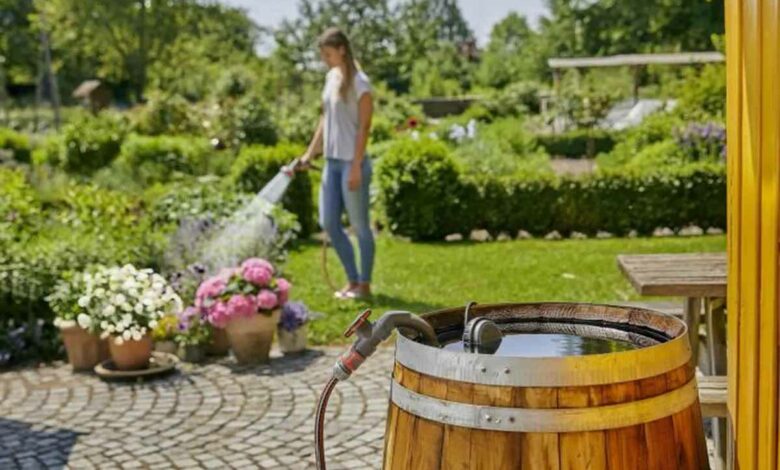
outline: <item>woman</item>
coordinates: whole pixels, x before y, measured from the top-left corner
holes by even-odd
[[[319,41],[320,55],[328,68],[322,98],[322,115],[309,147],[300,160],[302,168],[307,168],[310,162],[321,152],[326,158],[319,198],[319,217],[321,225],[327,233],[345,270],[349,284],[334,294],[339,298],[365,298],[371,295],[370,283],[374,259],[375,244],[369,221],[369,190],[372,168],[366,150],[371,123],[373,108],[370,83],[367,76],[358,68],[347,36],[340,29],[332,28],[324,32]],[[356,233],[360,252],[360,270],[357,269],[353,247],[341,223],[341,215],[346,210],[350,224]]]

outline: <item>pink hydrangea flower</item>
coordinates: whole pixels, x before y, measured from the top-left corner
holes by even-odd
[[[226,281],[229,281],[232,276],[241,272],[238,268],[222,268],[215,277],[222,279]]]
[[[206,317],[209,323],[218,328],[225,328],[230,318],[228,306],[223,302],[216,302],[215,304],[208,308],[206,313]]]
[[[271,290],[263,289],[257,296],[257,307],[262,310],[269,310],[273,309],[277,306],[278,302],[277,296]]]
[[[289,298],[289,291],[292,286],[290,282],[283,278],[278,278],[277,281],[278,296],[278,300],[280,304],[286,304]]]
[[[275,267],[271,263],[264,259],[258,258],[247,258],[241,265],[241,269],[244,269],[248,267],[252,267],[265,269],[273,273]]]
[[[242,268],[242,275],[244,279],[259,287],[264,287],[268,285],[273,275],[273,271],[259,264],[253,264],[247,265],[245,264]]]
[[[257,302],[254,296],[248,295],[233,295],[227,303],[228,313],[231,317],[234,316],[248,317],[256,313],[257,309]]]
[[[198,288],[196,292],[196,306],[200,308],[203,304],[203,300],[207,298],[215,298],[222,294],[226,286],[226,281],[217,276],[205,280]]]

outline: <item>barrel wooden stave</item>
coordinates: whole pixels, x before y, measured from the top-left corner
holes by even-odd
[[[679,413],[647,423],[616,429],[559,433],[519,433],[473,429],[440,423],[415,416],[400,409],[394,404],[390,405],[385,462],[385,470],[469,469],[574,470],[593,469],[616,470],[629,469],[665,470],[670,469],[691,470],[708,468],[698,401]],[[394,373],[395,380],[406,388],[434,398],[477,405],[534,408],[581,408],[623,403],[659,395],[684,385],[695,376],[693,368],[688,364],[663,375],[625,383],[578,387],[506,387],[459,382],[426,376],[396,363]]]

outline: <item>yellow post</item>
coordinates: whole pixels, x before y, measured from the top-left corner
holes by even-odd
[[[742,470],[778,470],[778,344],[778,263],[780,179],[780,62],[780,34],[780,0],[726,0],[727,63],[728,93],[727,105],[729,186],[728,247],[729,256],[728,333],[729,408],[735,439],[735,468]]]

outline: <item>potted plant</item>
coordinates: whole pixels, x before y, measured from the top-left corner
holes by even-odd
[[[287,300],[291,284],[284,279],[276,276],[274,266],[264,259],[250,258],[243,262],[241,267],[226,269],[217,275],[203,282],[196,293],[196,308],[201,309],[204,317],[212,325],[218,328],[225,328],[233,353],[240,364],[262,363],[268,362],[270,349],[280,314],[280,308]]]
[[[310,312],[304,303],[300,302],[288,302],[283,305],[278,328],[278,341],[281,352],[285,354],[289,354],[300,353],[306,349],[307,335],[307,324],[310,318]]]
[[[157,351],[172,354],[177,354],[177,344],[175,340],[178,333],[180,320],[176,315],[170,314],[166,314],[158,321],[155,327],[151,330],[151,334],[154,345],[154,350]]]
[[[208,323],[202,317],[197,308],[190,307],[181,312],[178,319],[179,323],[178,332],[176,335],[176,342],[178,345],[178,355],[183,361],[196,363],[204,360],[206,353],[206,349],[211,339],[212,333],[212,329]]]
[[[46,299],[55,314],[54,325],[59,328],[69,362],[75,371],[90,370],[96,365],[109,357],[108,346],[107,342],[99,337],[97,324],[81,305],[79,299],[86,290],[85,273],[68,273],[55,286],[53,291]]]
[[[138,269],[129,264],[122,267],[102,268],[86,279],[86,292],[79,298],[79,302],[97,324],[103,338],[108,338],[111,357],[116,367],[121,370],[136,370],[148,367],[152,349],[151,331],[165,315],[182,311],[181,300],[168,284],[163,277],[149,269]]]

